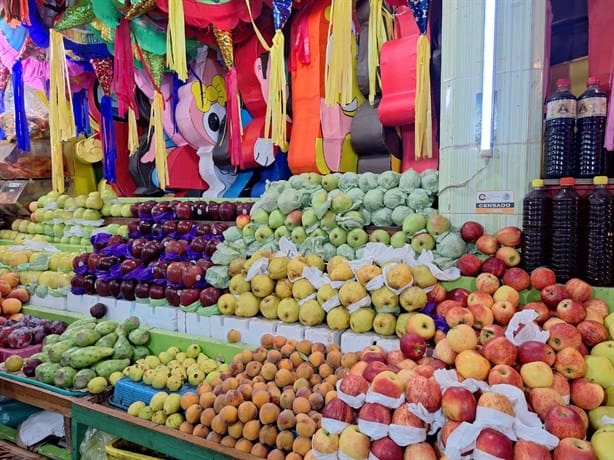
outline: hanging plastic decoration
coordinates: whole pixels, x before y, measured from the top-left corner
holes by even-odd
[[[103,147],[103,176],[106,181],[110,183],[116,183],[116,173],[115,166],[117,158],[117,152],[113,112],[113,100],[111,95],[113,76],[113,58],[106,58],[104,59],[92,59],[91,62],[103,94],[100,101],[100,112],[101,116],[100,127],[100,131]]]
[[[432,121],[430,73],[430,69],[431,49],[429,40],[427,36],[428,15],[430,0],[408,0],[408,4],[413,13],[415,19],[420,32],[417,44],[416,96],[415,111],[415,156],[416,160],[432,157]]]
[[[128,11],[125,16],[126,19],[131,20],[141,16],[147,13],[152,10],[156,7],[156,0],[144,0],[133,3]]]
[[[75,129],[72,110],[71,93],[68,89],[68,72],[62,35],[51,28],[50,33],[50,54],[49,109],[50,142],[52,165],[52,185],[54,190],[60,193],[64,192],[64,171],[62,147],[62,142],[75,137]]]
[[[346,0],[332,0],[330,18],[328,48],[325,81],[325,103],[330,106],[338,103],[342,105],[348,104],[354,99],[353,90],[354,67],[353,63],[354,57],[352,53],[352,20],[353,2]]]
[[[77,0],[69,6],[54,26],[55,31],[62,31],[85,25],[91,23],[95,18],[94,11],[90,0]]]
[[[168,8],[168,21],[166,41],[167,51],[167,65],[170,69],[175,71],[181,81],[186,81],[188,77],[186,52],[185,29],[185,22],[183,4],[183,0],[169,0]]]
[[[21,23],[30,25],[29,14],[28,0],[5,0],[4,2],[0,3],[2,5],[7,23],[16,20]]]
[[[28,35],[23,46],[12,67],[12,80],[14,104],[15,122],[15,130],[17,146],[21,151],[29,152],[31,147],[30,142],[30,136],[25,104],[25,91],[23,73],[23,59],[28,57],[37,52],[38,49]]]
[[[368,98],[371,105],[375,104],[375,97],[377,90],[377,69],[379,66],[379,58],[382,46],[387,40],[387,33],[383,15],[384,11],[383,0],[369,0],[370,6],[368,24],[368,63],[369,93]]]
[[[10,71],[5,65],[0,62],[0,115],[5,112],[5,99],[4,99],[6,87],[8,86],[8,82],[10,77]],[[0,140],[6,139],[6,136],[1,126],[0,127]]]
[[[225,83],[227,96],[226,109],[228,140],[228,154],[231,164],[236,167],[243,168],[243,161],[241,151],[241,136],[240,107],[238,90],[237,71],[234,65],[233,39],[231,31],[223,30],[214,27],[214,34],[227,70],[225,77]]]

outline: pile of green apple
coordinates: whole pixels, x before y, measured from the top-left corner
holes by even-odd
[[[20,243],[28,239],[46,242],[79,245],[89,245],[92,232],[103,225],[102,210],[114,206],[125,206],[112,204],[117,198],[115,192],[108,187],[103,190],[92,192],[86,195],[71,196],[50,191],[28,206],[31,212],[30,219],[17,219],[12,222],[11,230],[3,230],[0,237],[13,240]],[[116,228],[110,229],[118,234],[127,233],[127,227],[115,224]]]
[[[358,333],[364,333],[372,330],[381,335],[390,336],[397,332],[397,317],[406,320],[406,313],[424,307],[428,301],[425,289],[436,285],[438,281],[427,265],[416,265],[412,267],[404,263],[391,264],[384,273],[383,268],[374,263],[366,263],[360,267],[353,267],[348,260],[340,256],[335,256],[325,264],[323,259],[318,255],[299,256],[292,258],[258,253],[248,260],[236,259],[229,266],[230,275],[229,293],[221,295],[217,304],[221,314],[249,317],[260,315],[268,319],[278,319],[286,323],[299,322],[306,326],[315,326],[326,323],[333,330],[351,330]],[[252,264],[266,261],[261,267],[263,271],[248,280],[247,274]],[[305,268],[315,270],[317,280],[302,278]],[[359,301],[361,307],[354,307]]]

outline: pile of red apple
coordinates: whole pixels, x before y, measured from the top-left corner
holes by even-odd
[[[71,289],[74,294],[87,294],[128,300],[165,302],[172,306],[189,306],[199,302],[203,306],[213,306],[223,291],[209,287],[205,281],[206,272],[213,264],[210,259],[223,237],[227,224],[220,222],[209,223],[186,220],[194,216],[200,217],[201,205],[205,206],[203,217],[222,217],[230,220],[230,214],[219,213],[232,205],[233,214],[239,209],[248,213],[251,203],[177,202],[164,201],[157,203],[150,201],[133,205],[140,220],[129,222],[129,239],[117,235],[99,234],[92,237],[93,252],[80,254],[73,261],[74,276],[71,281]],[[212,206],[216,209],[214,214],[211,210]],[[240,206],[247,206],[244,211]]]
[[[521,305],[518,291],[488,272],[478,275],[476,292],[455,290],[455,300],[446,298],[447,292],[439,285],[432,294],[437,313],[444,318],[450,329],[446,332],[437,329],[429,315],[415,311],[407,321],[407,332],[401,337],[399,350],[386,352],[376,344],[363,350],[361,358],[339,383],[337,397],[329,401],[323,409],[322,429],[313,436],[313,450],[323,454],[337,452],[349,458],[375,458],[381,460],[456,458],[467,455],[481,458],[515,460],[577,459],[597,460],[596,454],[586,437],[589,425],[587,411],[599,406],[604,401],[604,390],[600,385],[585,378],[586,366],[584,357],[593,346],[609,339],[609,333],[603,322],[608,313],[607,303],[592,297],[592,287],[578,278],[571,279],[564,285],[556,283],[554,272],[542,267],[531,273],[530,281],[541,294],[541,300]],[[475,441],[459,452],[448,442],[466,442],[464,428],[475,427]],[[513,329],[510,323],[516,313],[531,309],[533,319]],[[517,335],[526,327],[534,328],[535,336],[523,340]],[[532,420],[531,429],[519,430],[516,423]]]
[[[513,226],[503,227],[493,235],[485,233],[484,228],[479,222],[469,221],[463,224],[460,230],[461,238],[466,242],[474,245],[476,253],[471,252],[461,256],[457,263],[459,270],[463,276],[475,276],[480,273],[491,273],[500,278],[504,276],[507,270],[518,266],[521,261],[521,255],[517,248],[521,245],[522,233],[520,228]]]
[[[150,201],[137,202],[130,205],[130,212],[132,217],[147,221],[152,220],[157,222],[176,219],[181,220],[203,220],[232,222],[240,215],[249,215],[253,203],[249,202],[221,201],[181,201],[177,200],[169,201]]]

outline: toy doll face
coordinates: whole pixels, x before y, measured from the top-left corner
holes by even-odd
[[[198,147],[209,144],[214,145],[218,142],[219,137],[223,130],[224,122],[226,115],[226,94],[223,77],[218,74],[213,77],[210,86],[197,81],[191,83],[191,90],[193,101],[190,105],[190,112],[191,118],[195,121],[194,127],[202,142]]]

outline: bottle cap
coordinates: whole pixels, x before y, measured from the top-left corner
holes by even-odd
[[[592,76],[587,78],[587,85],[589,86],[598,85],[600,84],[600,80],[599,77]]]
[[[570,83],[569,79],[565,78],[561,78],[556,80],[556,86],[558,87],[565,86],[569,87]]]
[[[560,179],[560,185],[563,186],[570,186],[575,185],[575,179],[572,177],[565,177]]]
[[[608,183],[608,177],[606,176],[595,176],[593,179],[593,184],[596,185],[607,185]]]
[[[531,184],[533,188],[542,187],[544,186],[544,182],[543,179],[533,179],[531,183]]]

